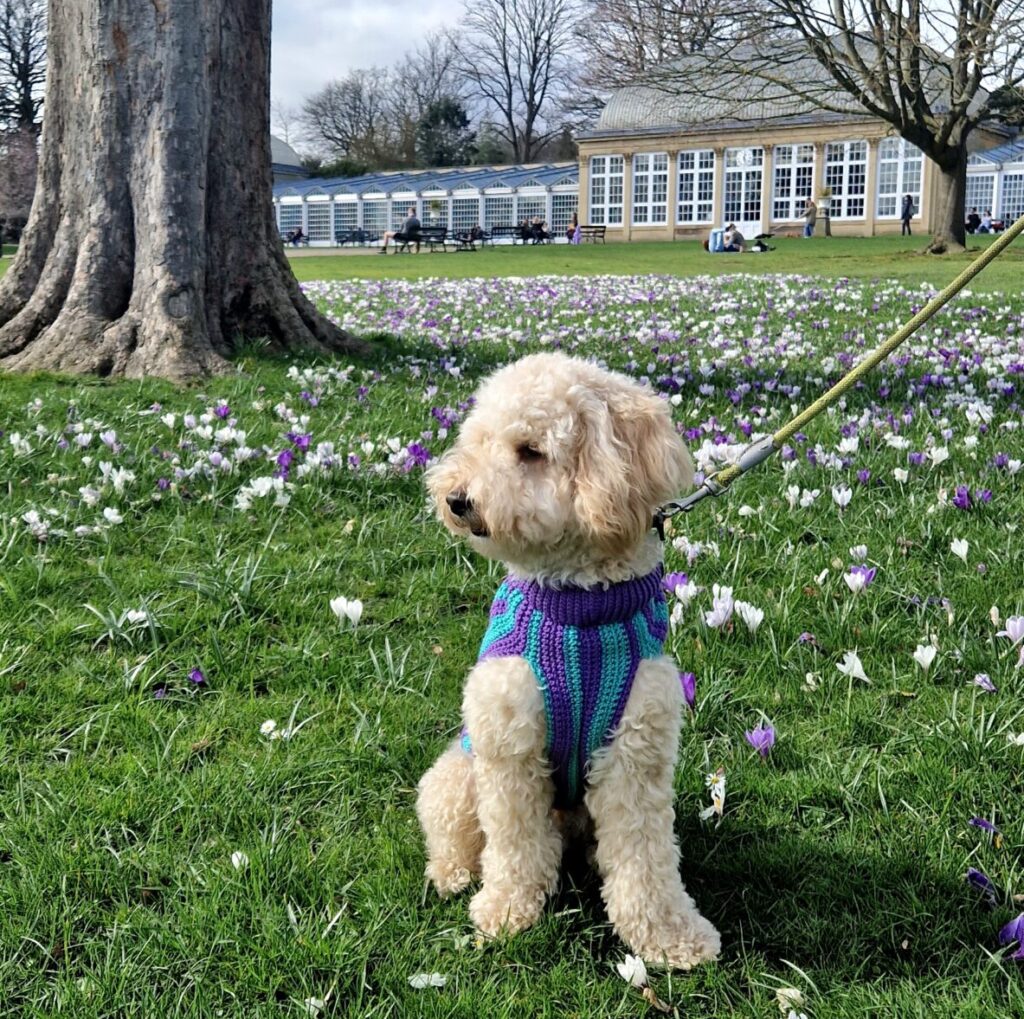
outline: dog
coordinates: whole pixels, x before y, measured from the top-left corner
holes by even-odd
[[[509,572],[493,603],[479,659],[466,680],[462,705],[463,731],[426,773],[418,785],[417,812],[426,841],[427,876],[442,897],[464,890],[478,875],[483,881],[468,908],[474,925],[484,937],[515,933],[534,924],[557,884],[566,833],[591,825],[606,912],[620,938],[646,962],[684,970],[718,957],[721,937],[684,889],[674,828],[673,787],[682,711],[682,692],[677,665],[662,651],[669,624],[661,582],[661,543],[651,524],[656,507],[692,484],[693,468],[664,400],[627,377],[558,352],[527,356],[485,379],[453,447],[428,470],[426,484],[443,525],[484,556],[503,562]]]

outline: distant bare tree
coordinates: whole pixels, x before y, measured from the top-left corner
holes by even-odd
[[[493,118],[495,131],[509,146],[516,161],[530,162],[547,139],[560,132],[561,123],[552,124],[548,116],[556,107],[566,81],[574,12],[571,0],[467,0],[458,30],[450,36],[457,55],[457,64],[475,99],[481,101]]]
[[[930,252],[964,248],[964,209],[969,136],[978,126],[998,113],[995,88],[1017,90],[1024,82],[1024,0],[763,0],[773,18],[765,21],[765,31],[751,36],[742,54],[731,61],[718,57],[710,74],[706,61],[682,61],[662,74],[658,87],[693,94],[695,89],[719,113],[731,103],[730,117],[755,119],[767,103],[777,109],[786,101],[794,111],[812,109],[874,116],[890,124],[899,135],[923,151],[936,165],[939,175]]]
[[[626,84],[652,69],[684,55],[702,51],[709,43],[738,37],[743,34],[757,5],[746,2],[741,9],[745,16],[737,16],[738,5],[727,0],[581,0],[573,29],[578,52],[586,55],[576,65],[572,92],[567,107],[587,119],[597,115],[606,103],[610,91]]]
[[[46,66],[46,0],[0,0],[0,124],[12,129],[28,128],[38,134]]]
[[[281,140],[290,145],[296,140],[302,123],[302,113],[301,109],[288,105],[279,98],[272,98],[271,103],[271,129]]]
[[[400,131],[388,102],[389,83],[387,71],[382,69],[352,70],[343,78],[330,82],[304,102],[301,117],[303,126],[310,141],[333,156],[340,156],[376,168],[398,164]]]

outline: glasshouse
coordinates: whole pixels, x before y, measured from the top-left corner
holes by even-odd
[[[273,196],[279,230],[286,234],[301,226],[311,246],[330,246],[360,235],[358,230],[375,239],[387,230],[398,229],[413,207],[424,226],[446,226],[451,232],[468,231],[476,224],[489,231],[498,226],[512,226],[537,217],[547,222],[555,238],[562,238],[578,203],[578,166],[574,163],[550,163],[544,164],[378,172],[356,177],[282,183],[275,186]]]
[[[1011,142],[972,154],[969,161],[965,205],[967,210],[976,209],[981,213],[987,210],[1008,224],[1024,215],[1024,138],[1018,138]]]

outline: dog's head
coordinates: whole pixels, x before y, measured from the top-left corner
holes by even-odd
[[[495,373],[479,388],[474,408],[461,427],[456,444],[428,471],[428,485],[441,520],[454,533],[467,536],[480,552],[492,558],[515,562],[531,561],[552,552],[571,553],[576,548],[591,561],[595,555],[622,556],[641,543],[650,528],[654,509],[692,484],[693,465],[674,428],[667,403],[627,377],[604,370],[588,362],[553,353],[529,356]]]

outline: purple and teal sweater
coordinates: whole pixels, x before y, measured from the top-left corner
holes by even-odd
[[[668,629],[668,613],[659,568],[646,576],[602,589],[549,589],[531,581],[506,578],[498,589],[490,611],[490,622],[481,645],[479,658],[522,657],[530,664],[544,698],[547,727],[546,750],[552,765],[557,807],[570,808],[581,802],[591,754],[607,743],[619,724],[640,662],[661,656]],[[472,751],[471,736],[464,728],[461,742],[467,753]]]

